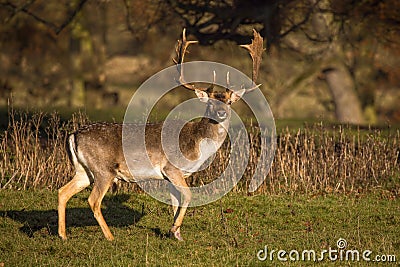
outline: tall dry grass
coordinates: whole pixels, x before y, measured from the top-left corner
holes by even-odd
[[[400,130],[361,130],[343,126],[332,126],[326,127],[321,124],[317,124],[297,131],[286,129],[278,133],[277,147],[273,163],[271,168],[258,192],[268,194],[283,194],[334,192],[353,193],[366,192],[375,188],[384,188],[400,195]],[[15,189],[44,188],[55,190],[67,182],[74,174],[66,152],[65,145],[67,134],[75,130],[81,125],[89,123],[87,117],[81,114],[75,114],[70,121],[62,121],[56,113],[48,115],[37,113],[29,116],[24,113],[18,113],[11,111],[8,129],[0,135],[0,189],[11,188]],[[212,164],[206,169],[193,175],[189,180],[190,185],[203,185],[210,182],[226,168],[229,157],[229,142],[225,143],[222,149],[218,151]],[[246,192],[249,183],[256,168],[260,152],[261,143],[258,128],[250,127],[248,133],[250,148],[248,163],[243,177],[234,190]],[[118,184],[118,191],[139,190],[138,186],[126,183]],[[239,157],[246,155],[245,151],[238,149]]]
[[[9,121],[8,128],[0,136],[0,188],[26,189],[31,188],[45,188],[54,189],[59,187],[65,183],[70,178],[73,173],[65,148],[67,134],[72,131],[76,130],[79,126],[87,123],[87,117],[80,113],[75,114],[70,121],[65,122],[61,121],[60,117],[56,112],[49,115],[39,112],[30,116],[26,113],[22,112],[15,112],[12,108],[9,112]]]
[[[395,191],[399,195],[400,175],[400,135],[399,130],[393,131],[370,130],[366,131],[346,126],[338,126],[331,128],[327,128],[320,124],[293,132],[286,129],[279,135],[276,154],[272,169],[260,191],[274,193],[282,193],[303,192],[307,193],[326,192],[333,192],[356,193],[368,191],[375,188],[382,188]]]
[[[262,171],[266,173],[264,183],[259,187],[258,192],[267,194],[328,193],[336,192],[341,193],[360,193],[379,188],[390,191],[396,195],[400,195],[400,131],[387,129],[383,130],[371,129],[363,130],[349,126],[325,126],[321,124],[316,124],[295,131],[291,129],[285,129],[278,132],[276,150],[272,166],[269,171],[261,166]],[[248,132],[250,141],[250,155],[247,167],[242,179],[234,190],[246,192],[257,166],[260,155],[260,149],[261,145],[258,128],[250,128]],[[229,149],[220,149],[211,167],[194,175],[192,179],[197,185],[205,184],[211,181],[210,178],[224,171],[229,155]]]

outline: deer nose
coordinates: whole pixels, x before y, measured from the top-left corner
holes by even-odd
[[[227,114],[225,110],[219,110],[221,111],[217,111],[217,115],[219,119],[225,119],[227,116]]]

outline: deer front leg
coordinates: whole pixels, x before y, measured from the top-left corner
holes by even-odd
[[[185,181],[185,185],[182,185],[178,186],[178,191],[183,195],[183,199],[182,203],[180,207],[176,207],[176,213],[174,217],[174,222],[170,232],[174,234],[175,238],[176,238],[180,241],[184,241],[180,233],[180,228],[182,224],[186,211],[191,199],[191,192],[187,185]]]
[[[180,204],[181,200],[181,195],[179,191],[177,190],[173,184],[169,184],[170,194],[171,199],[171,203],[173,208],[174,222],[176,218],[177,217]]]
[[[171,194],[172,204],[174,211],[174,222],[172,227],[170,231],[179,241],[183,241],[180,232],[180,228],[182,224],[184,216],[191,199],[191,192],[187,184],[181,171],[173,166],[164,168],[164,173],[172,184],[170,190],[171,188]],[[183,200],[181,200],[181,196],[183,196]]]

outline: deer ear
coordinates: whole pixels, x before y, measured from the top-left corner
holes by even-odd
[[[195,92],[200,101],[205,102],[207,102],[209,97],[208,96],[207,92],[200,90],[196,89]]]
[[[232,92],[230,99],[231,99],[232,103],[237,101],[240,100],[240,99],[244,94],[245,93],[246,89],[242,89],[237,91]]]

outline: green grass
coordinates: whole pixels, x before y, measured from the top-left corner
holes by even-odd
[[[329,247],[336,248],[336,242],[340,237],[348,241],[348,249],[371,250],[373,256],[380,254],[395,254],[400,261],[400,199],[382,191],[359,196],[334,195],[302,196],[276,196],[264,195],[246,196],[237,193],[233,193],[210,205],[189,209],[182,228],[183,242],[179,242],[166,236],[171,225],[172,211],[170,207],[156,201],[144,194],[107,194],[103,202],[103,213],[115,237],[114,241],[110,242],[105,239],[87,204],[88,191],[84,191],[70,200],[67,211],[67,241],[60,240],[57,235],[57,193],[50,191],[24,191],[2,190],[0,194],[0,266],[145,266],[161,266],[267,266],[279,264],[275,253],[275,260],[262,262],[257,260],[256,253],[267,245],[269,249],[297,250],[312,249],[318,252]],[[311,262],[288,262],[292,265],[300,266],[315,264]],[[350,262],[336,262],[336,266],[346,265]],[[332,265],[326,259],[321,265]]]

